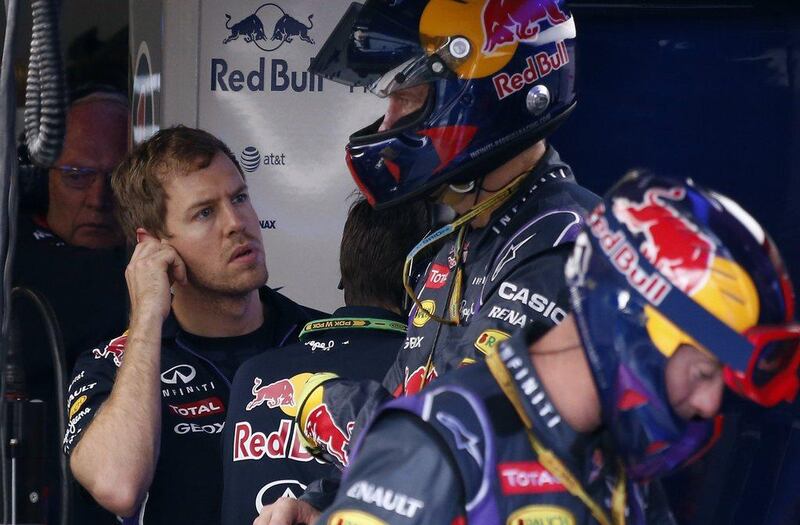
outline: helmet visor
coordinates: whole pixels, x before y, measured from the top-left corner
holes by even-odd
[[[789,326],[768,326],[754,327],[744,334],[754,348],[752,355],[746,370],[742,373],[726,366],[725,379],[730,388],[739,394],[765,406],[773,406],[783,401],[792,401],[797,394],[800,384],[798,377],[798,366],[800,366],[800,325]]]
[[[419,41],[418,22],[410,23],[401,16],[402,13],[388,12],[389,8],[384,2],[368,2],[364,4],[352,3],[309,67],[309,71],[334,81],[350,86],[371,88],[383,75],[409,61],[425,56]]]

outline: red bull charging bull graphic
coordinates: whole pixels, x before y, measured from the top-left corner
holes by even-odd
[[[639,203],[623,198],[614,199],[613,212],[617,219],[628,227],[631,232],[644,235],[646,240],[640,247],[640,251],[648,261],[675,285],[685,293],[692,295],[705,285],[710,275],[712,262],[715,254],[715,245],[709,238],[700,232],[696,226],[678,214],[667,202],[683,200],[686,193],[684,188],[651,188],[645,192],[643,202]]]
[[[308,33],[313,27],[313,14],[308,15],[306,24],[290,15],[279,5],[272,3],[264,3],[253,12],[237,22],[232,22],[231,14],[226,14],[225,28],[229,31],[228,36],[223,40],[223,44],[227,44],[242,37],[243,41],[254,45],[263,51],[269,52],[277,50],[285,43],[292,43],[295,37],[309,44],[315,44],[314,40]]]
[[[349,437],[352,430],[353,423],[349,424],[347,434],[336,425],[326,404],[322,403],[313,410],[308,417],[303,433],[319,445],[324,447],[329,453],[338,459],[341,463],[346,465],[348,462],[348,454],[346,448],[349,442]]]
[[[294,406],[294,387],[289,379],[282,379],[266,385],[262,387],[262,380],[256,376],[251,392],[254,397],[246,406],[246,410],[249,411],[265,403],[271,409],[283,406]]]
[[[559,24],[567,21],[568,17],[559,7],[555,0],[544,0],[533,2],[522,0],[489,0],[485,4],[482,15],[483,30],[485,39],[482,51],[489,54],[499,47],[522,41],[535,41],[539,35],[541,29],[540,25],[546,21],[553,25]]]
[[[127,339],[127,333],[112,340],[101,351],[99,348],[95,348],[92,352],[95,359],[108,358],[112,358],[116,368],[121,366]]]

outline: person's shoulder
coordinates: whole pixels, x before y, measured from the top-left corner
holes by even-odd
[[[294,301],[280,292],[267,286],[263,286],[259,291],[262,301],[269,304],[282,315],[297,321],[309,321],[327,317],[329,314],[300,304]]]
[[[93,346],[93,348],[85,351],[80,354],[77,361],[76,367],[81,364],[85,365],[97,362],[113,364],[117,369],[121,366],[128,339],[128,333],[127,329],[124,333],[109,340],[104,340]]]

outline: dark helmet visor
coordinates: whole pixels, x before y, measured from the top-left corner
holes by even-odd
[[[311,63],[309,71],[345,85],[369,88],[379,80],[383,74],[410,60],[425,55],[419,41],[419,12],[394,10],[383,0],[368,0],[366,4],[352,3]]]

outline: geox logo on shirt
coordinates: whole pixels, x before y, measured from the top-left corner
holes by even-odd
[[[424,507],[424,502],[365,481],[358,481],[348,489],[346,494],[349,498],[361,501],[408,518],[413,518],[417,511]]]

